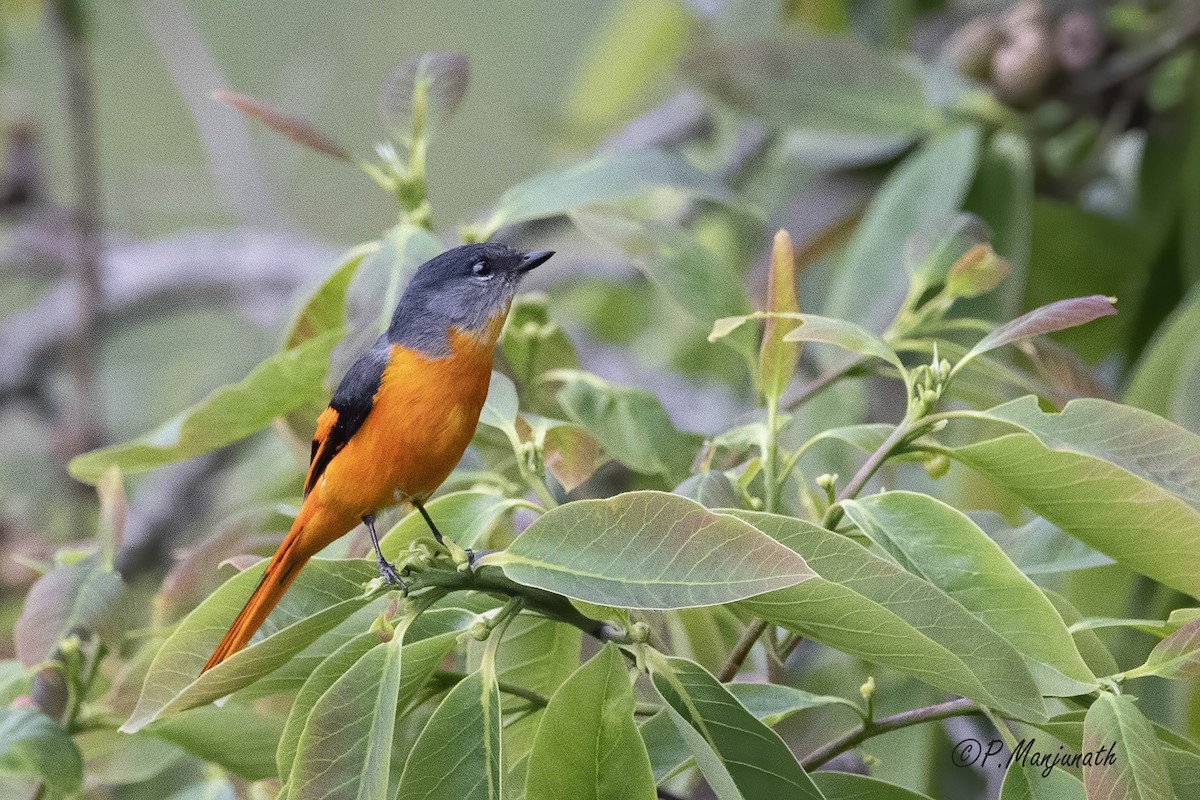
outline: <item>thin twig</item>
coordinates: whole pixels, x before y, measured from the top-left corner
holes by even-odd
[[[728,682],[735,677],[758,640],[766,629],[768,624],[765,620],[755,617],[743,632],[720,672],[718,678],[722,682]]]
[[[56,33],[63,63],[66,86],[68,124],[76,194],[74,215],[77,232],[77,254],[73,265],[79,300],[72,328],[70,362],[74,380],[74,397],[67,414],[68,446],[71,455],[91,448],[101,441],[100,422],[96,413],[97,379],[100,343],[97,328],[102,292],[100,269],[101,231],[103,212],[98,141],[94,104],[94,80],[89,50],[82,31],[64,16],[63,3],[49,3],[48,8],[52,27]]]
[[[873,454],[867,460],[838,495],[836,499],[837,504],[855,497],[896,448],[912,431],[912,426],[906,418],[891,433]],[[824,523],[825,527],[832,529],[840,520],[843,514],[840,505],[833,505]]]
[[[811,753],[802,760],[801,764],[806,771],[813,771],[833,758],[855,747],[865,741],[881,734],[923,723],[954,717],[982,713],[982,707],[975,702],[964,697],[947,702],[902,712],[873,722],[865,722],[856,730],[826,744]]]

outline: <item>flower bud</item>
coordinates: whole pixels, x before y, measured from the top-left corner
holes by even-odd
[[[1036,100],[1060,66],[1046,30],[1039,27],[1027,27],[1017,31],[1006,45],[997,50],[993,58],[991,75],[993,87],[998,98],[1009,105],[1024,106]]]
[[[955,31],[950,37],[945,46],[945,55],[958,73],[966,77],[981,81],[987,81],[993,56],[1005,39],[996,18],[989,16],[980,16],[971,20]]]

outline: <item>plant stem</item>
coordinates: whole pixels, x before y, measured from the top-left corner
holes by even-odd
[[[539,693],[525,687],[507,682],[498,680],[497,686],[501,692],[525,699],[540,708],[546,707],[550,699]],[[444,681],[455,684],[468,677],[466,673],[454,671],[442,670],[437,672],[435,677]]]
[[[566,597],[544,590],[522,585],[508,579],[498,567],[484,565],[463,572],[436,566],[414,574],[408,579],[410,595],[422,590],[435,587],[451,591],[478,591],[507,600],[511,598],[521,598],[525,608],[548,618],[572,625],[601,641],[623,642],[627,640],[618,634],[607,624],[584,615],[575,608]]]
[[[902,441],[913,429],[913,423],[907,416],[892,432],[879,447],[867,460],[838,495],[836,503],[840,503],[857,495]],[[841,519],[844,513],[839,505],[834,504],[826,516],[824,526],[832,529]]]
[[[745,629],[718,675],[718,680],[722,682],[728,682],[737,674],[757,641],[766,629],[768,624],[765,620],[755,617]]]
[[[816,769],[842,753],[877,735],[923,723],[959,716],[971,715],[983,713],[983,708],[973,701],[965,698],[961,698],[947,702],[902,712],[873,722],[865,722],[856,730],[826,744],[811,753],[800,762],[806,772]]]
[[[769,513],[777,513],[779,502],[778,497],[780,486],[778,455],[778,397],[767,397],[767,429],[763,452],[763,477],[765,490],[764,495],[764,510]]]
[[[65,75],[69,132],[76,194],[74,216],[77,251],[74,267],[77,299],[77,316],[74,320],[69,355],[74,382],[74,395],[66,415],[70,456],[90,449],[100,442],[100,426],[96,412],[96,390],[100,339],[97,332],[102,292],[100,269],[101,236],[100,231],[103,207],[94,101],[94,81],[89,49],[81,31],[66,18],[60,3],[49,3],[48,7],[51,26],[57,35]]]

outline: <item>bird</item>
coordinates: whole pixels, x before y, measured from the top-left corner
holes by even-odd
[[[383,558],[374,518],[379,510],[403,501],[415,506],[441,545],[445,542],[424,505],[461,459],[474,433],[488,391],[495,347],[521,279],[555,254],[552,250],[522,252],[502,243],[484,242],[455,247],[420,265],[402,294],[386,332],[350,367],[317,420],[298,514],[267,566],[260,581],[200,672],[207,672],[246,645],[311,557],[362,522],[367,528],[382,578],[390,584],[404,587],[394,565]]]

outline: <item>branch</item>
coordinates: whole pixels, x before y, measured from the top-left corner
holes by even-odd
[[[66,417],[71,455],[90,449],[101,442],[100,422],[96,413],[97,379],[100,341],[97,335],[98,306],[101,295],[100,267],[101,229],[103,210],[94,99],[93,73],[89,50],[79,25],[66,18],[62,3],[48,3],[49,17],[60,47],[66,83],[66,103],[75,185],[75,224],[78,231],[74,278],[77,300],[74,319],[63,329],[70,334],[70,362],[74,380],[74,397]]]
[[[108,236],[101,255],[98,277],[101,288],[95,308],[98,324],[104,327],[201,300],[239,302],[254,309],[256,319],[269,324],[272,313],[284,313],[298,289],[319,279],[336,260],[337,250],[324,244],[284,235],[259,232],[211,232],[187,234],[155,241],[138,241]],[[64,280],[27,308],[6,318],[0,325],[0,399],[1,403],[13,395],[30,394],[69,340],[69,333],[81,303],[87,302],[72,281]],[[61,225],[51,215],[22,225],[14,231],[10,248],[0,254],[0,262],[6,269],[28,267],[46,273],[46,263],[74,265],[74,229]]]
[[[755,617],[745,629],[722,668],[717,679],[722,682],[729,682],[735,677],[757,641],[766,629],[768,623],[761,618]]]
[[[593,619],[581,613],[565,596],[514,582],[505,575],[499,567],[485,566],[463,571],[434,564],[405,578],[409,585],[408,593],[412,595],[426,588],[436,587],[450,591],[478,591],[503,599],[519,597],[524,601],[524,608],[548,618],[574,626],[600,641],[627,642],[625,635],[603,621]]]
[[[927,722],[960,716],[979,714],[983,712],[983,708],[973,701],[965,698],[903,712],[872,722],[864,722],[860,728],[824,745],[811,753],[800,762],[805,771],[815,770],[833,758],[855,747],[870,738],[892,731]]]

